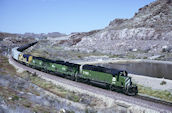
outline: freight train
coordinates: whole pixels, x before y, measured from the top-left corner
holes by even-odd
[[[137,86],[131,82],[131,77],[129,77],[127,72],[123,70],[111,69],[99,66],[89,65],[88,64],[82,65],[72,63],[58,60],[52,60],[40,57],[33,56],[28,54],[24,54],[22,51],[37,43],[38,42],[35,42],[21,47],[19,48],[13,48],[12,51],[12,57],[17,61],[32,68],[49,73],[59,76],[71,79],[79,82],[80,81],[86,81],[87,83],[94,82],[99,84],[103,84],[105,86],[109,89],[115,91],[120,91],[128,95],[136,95],[138,92]]]

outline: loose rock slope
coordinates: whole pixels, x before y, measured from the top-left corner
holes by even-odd
[[[109,26],[106,27],[106,28],[88,36],[83,37],[81,41],[75,45],[72,45],[73,49],[89,51],[88,50],[96,51],[100,51],[104,53],[109,53],[113,54],[120,53],[124,53],[128,51],[141,51],[146,52],[159,53],[163,52],[163,48],[167,49],[164,51],[172,52],[171,46],[172,42],[172,10],[172,1],[170,0],[158,0],[154,2],[139,9],[139,10],[132,18],[128,19],[116,19],[110,22]]]
[[[172,61],[172,0],[157,0],[139,9],[137,13],[133,17],[129,19],[116,19],[110,22],[108,26],[103,29],[95,30],[88,32],[72,33],[66,36],[63,36],[59,38],[50,38],[43,40],[39,41],[40,43],[36,46],[27,51],[29,53],[35,55],[47,57],[53,59],[59,59],[71,61],[72,59],[76,60],[77,59],[81,59],[81,60],[85,57],[92,55],[97,56],[107,56],[115,58],[140,59],[163,60]]]

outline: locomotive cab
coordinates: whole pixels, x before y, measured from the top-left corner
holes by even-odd
[[[114,75],[113,76],[113,80],[114,78],[116,80],[114,83],[114,79],[113,82],[112,83],[118,87],[125,87],[124,83],[125,85],[125,80],[128,76],[128,73],[126,71],[122,71],[118,72],[118,74]]]
[[[127,77],[128,75],[127,71],[122,71],[118,74],[121,76]]]
[[[138,92],[137,86],[136,85],[132,83],[131,77],[129,77],[127,71],[123,71],[119,72],[119,73],[117,77],[117,81],[116,84],[117,86],[121,86],[123,88],[123,92],[128,95],[136,95]]]
[[[21,54],[23,53],[19,54],[18,58],[19,60],[20,61],[26,63],[30,63],[32,60],[32,56],[27,54]]]

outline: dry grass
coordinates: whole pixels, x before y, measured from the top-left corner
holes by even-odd
[[[160,84],[161,85],[165,85],[166,83],[167,82],[163,80]]]
[[[1,86],[0,87],[0,96],[5,102],[9,107],[12,106],[23,106],[29,109],[34,112],[49,113],[51,111],[52,113],[56,113],[57,111],[56,109],[46,106],[39,105],[29,100],[25,97],[24,96],[20,96],[19,93],[20,91],[17,90],[12,88]],[[15,75],[17,75],[24,78],[28,78],[30,76],[27,71],[21,74],[17,73],[15,68],[8,62],[8,58],[4,57],[5,56],[0,56],[0,74],[4,75],[11,75],[13,77]],[[58,90],[57,89],[60,91],[58,92],[62,91],[59,95],[63,96],[67,94],[67,91],[63,91],[63,89],[62,88],[57,88],[52,85],[51,84],[46,82],[47,83],[42,82],[38,77],[36,80],[36,75],[35,77],[31,77],[30,80],[34,82],[38,82],[39,85],[46,88],[47,90],[50,89],[54,92]],[[24,92],[30,92],[35,95],[40,96],[40,93],[32,87],[29,87],[31,88],[25,90],[23,89]],[[73,100],[75,101],[79,101],[74,98]],[[73,93],[72,97],[74,95]],[[66,98],[65,96],[64,98]]]
[[[59,86],[57,86],[50,82],[42,79],[36,76],[34,76],[30,73],[28,72],[24,72],[21,74],[19,75],[24,78],[28,78],[29,77],[31,82],[48,91],[53,92],[51,93],[55,94],[60,97],[68,99],[75,102],[79,102],[80,98],[80,96],[75,92],[70,91],[66,90],[63,88]]]
[[[140,86],[142,85],[138,85],[137,84],[139,93],[145,94],[151,96],[162,99],[163,100],[172,102],[172,95],[169,91],[165,90],[161,91],[163,90],[154,90],[148,87]]]
[[[8,58],[1,55],[0,56],[0,73],[5,74],[9,74],[13,75],[16,74],[16,70],[10,63],[9,65]]]

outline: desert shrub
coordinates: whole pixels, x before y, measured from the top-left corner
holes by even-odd
[[[163,80],[160,84],[161,85],[165,85],[166,83],[167,82]]]

